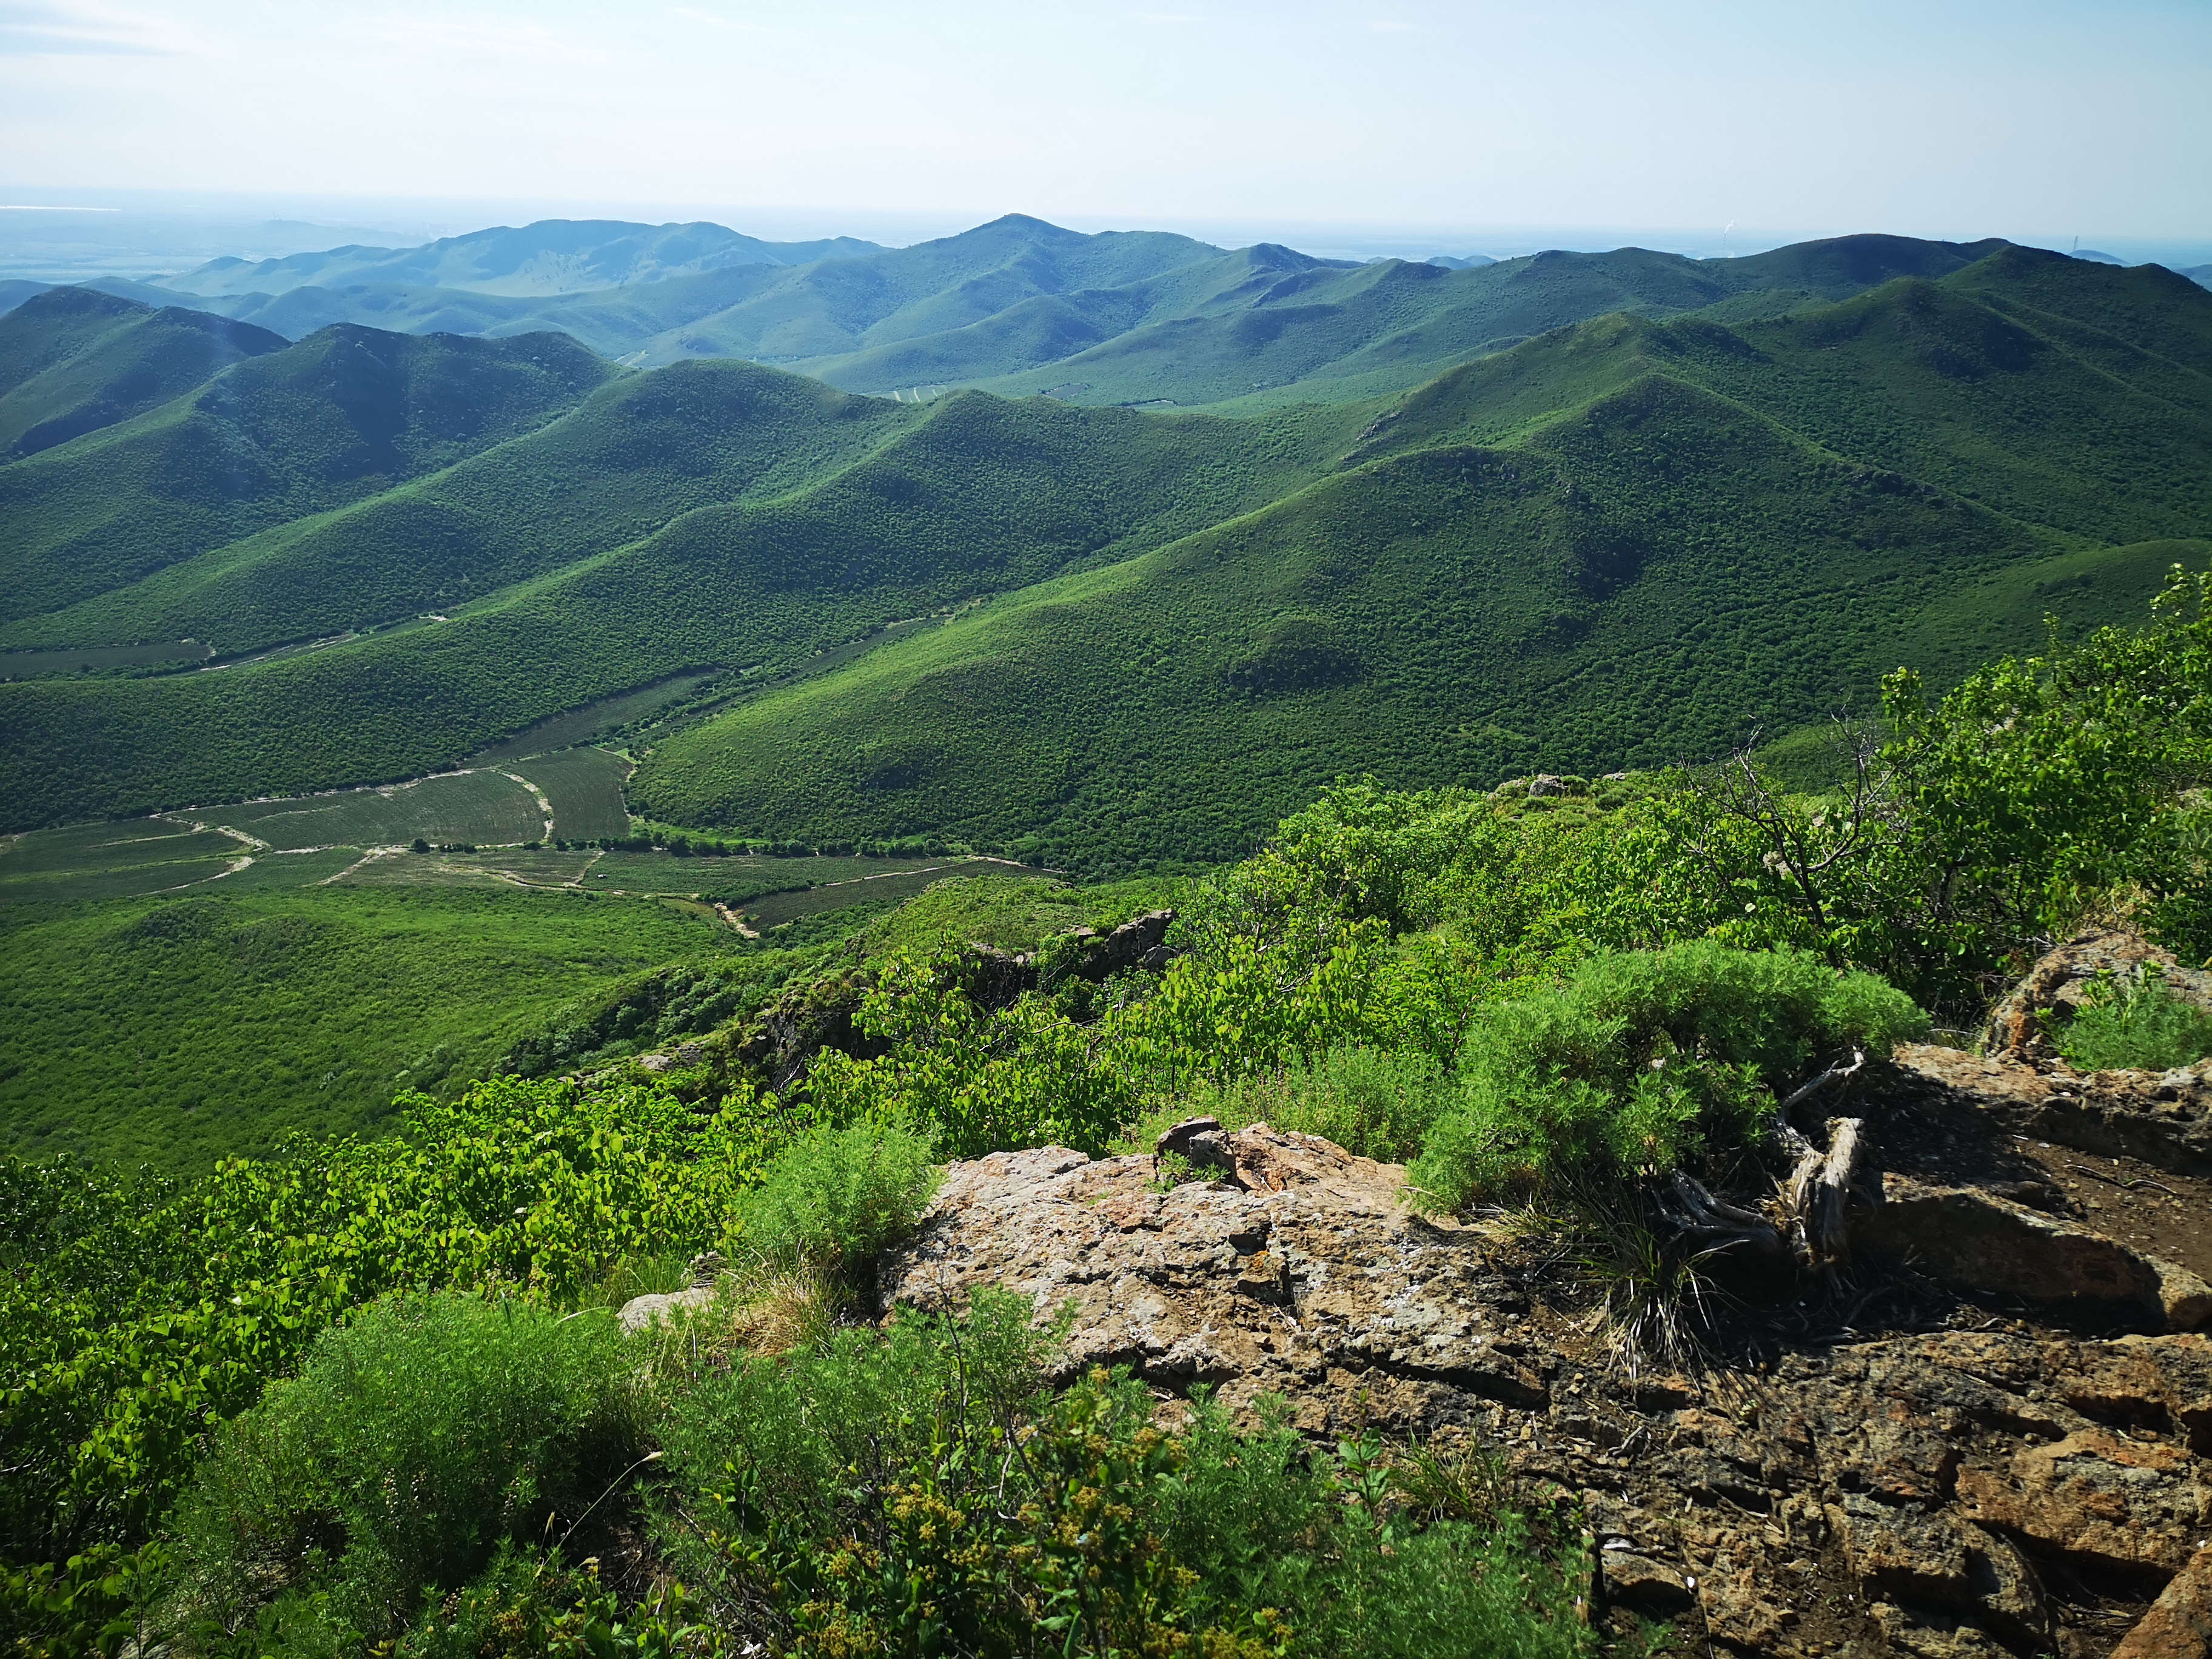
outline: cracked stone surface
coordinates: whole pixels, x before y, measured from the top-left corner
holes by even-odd
[[[2212,1525],[2212,1340],[2198,1334],[2077,1335],[2020,1319],[1971,1319],[1999,1329],[1948,1328],[1808,1344],[1755,1367],[1691,1379],[1622,1373],[1591,1340],[1584,1321],[1547,1296],[1524,1241],[1413,1215],[1402,1197],[1403,1172],[1314,1139],[1255,1126],[1231,1138],[1237,1177],[1153,1191],[1151,1158],[1093,1160],[1062,1148],[1003,1154],[955,1165],[915,1239],[881,1264],[882,1307],[945,1308],[988,1284],[1029,1296],[1043,1318],[1073,1305],[1062,1378],[1095,1364],[1127,1364],[1173,1410],[1199,1382],[1241,1411],[1270,1392],[1285,1396],[1296,1425],[1319,1436],[1373,1428],[1446,1442],[1468,1437],[1502,1451],[1516,1475],[1577,1496],[1599,1547],[1601,1584],[1620,1606],[1684,1621],[1698,1638],[1736,1654],[1910,1654],[1929,1659],[2048,1653],[2102,1659],[2195,1561]],[[2168,1624],[2191,1631],[2198,1602],[2184,1598]]]

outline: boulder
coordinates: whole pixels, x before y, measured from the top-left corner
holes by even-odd
[[[1961,1291],[2014,1298],[2039,1304],[2057,1318],[2100,1329],[2116,1324],[2163,1329],[2166,1310],[2159,1264],[2100,1233],[1978,1188],[1937,1188],[1897,1181],[1881,1205],[1865,1212],[1855,1232],[1856,1242],[1910,1258],[1939,1280]],[[2177,1279],[2177,1296],[2188,1294]]]
[[[636,1334],[662,1322],[678,1319],[692,1311],[712,1304],[717,1292],[710,1286],[696,1286],[672,1293],[651,1293],[632,1298],[623,1306],[618,1316],[621,1327],[625,1333]]]
[[[1686,1583],[1685,1575],[1676,1568],[1625,1549],[1616,1550],[1610,1546],[1600,1554],[1601,1581],[1607,1601],[1650,1618],[1669,1618],[1689,1609],[1697,1599],[1693,1589]]]

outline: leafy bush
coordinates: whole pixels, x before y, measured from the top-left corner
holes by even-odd
[[[451,1292],[386,1298],[317,1341],[298,1377],[280,1382],[222,1433],[175,1521],[184,1596],[191,1614],[236,1632],[275,1594],[323,1596],[328,1620],[374,1639],[398,1627],[426,1588],[456,1589],[483,1567],[502,1540],[566,1535],[635,1456],[637,1431],[625,1401],[620,1328],[605,1313],[564,1318],[518,1300]]]
[[[444,1595],[428,1595],[419,1618],[393,1650],[392,1659],[704,1659],[732,1650],[723,1634],[690,1618],[689,1600],[679,1584],[659,1589],[638,1609],[625,1613],[614,1593],[600,1585],[596,1560],[572,1569],[552,1553],[502,1544],[485,1571],[464,1589]]]
[[[1496,1003],[1481,1012],[1461,1057],[1458,1097],[1438,1120],[1411,1178],[1431,1202],[1445,1209],[1511,1190],[1543,1191],[1583,1177],[1610,1182],[1661,1173],[1702,1158],[1725,1164],[1740,1158],[1760,1139],[1779,1087],[1802,1076],[1819,1052],[1853,1045],[1876,1054],[1926,1030],[1925,1017],[1901,994],[1866,973],[1838,973],[1807,952],[1746,951],[1698,940],[1655,952],[1607,953],[1591,957],[1564,984]]]
[[[2163,1070],[2187,1066],[2212,1054],[2212,1014],[2184,1000],[2166,983],[2157,964],[2151,963],[2138,975],[2120,978],[2106,977],[2093,988],[2082,1006],[2057,1037],[2058,1050],[2075,1068],[2086,1072],[2110,1069]]]
[[[458,1103],[405,1100],[405,1136],[381,1141],[289,1142],[281,1160],[229,1162],[191,1186],[119,1182],[86,1168],[0,1160],[0,1239],[14,1270],[0,1276],[0,1351],[9,1358],[9,1387],[0,1396],[0,1544],[13,1560],[62,1562],[100,1543],[142,1540],[188,1476],[205,1425],[251,1407],[269,1378],[288,1374],[320,1331],[389,1290],[505,1285],[550,1305],[591,1297],[622,1258],[686,1254],[720,1242],[732,1205],[783,1134],[781,1117],[740,1094],[708,1116],[647,1089],[581,1093],[570,1085],[501,1080],[476,1086]]]
[[[820,1127],[798,1136],[769,1166],[760,1185],[746,1194],[740,1206],[744,1244],[774,1266],[789,1270],[811,1269],[832,1279],[850,1279],[868,1268],[882,1249],[914,1227],[940,1179],[928,1138],[899,1125],[863,1119],[842,1127]]]
[[[696,1571],[707,1599],[789,1632],[793,1653],[954,1652],[994,1656],[1122,1652],[1204,1654],[1213,1659],[1368,1652],[1424,1659],[1491,1651],[1571,1658],[1592,1646],[1571,1606],[1582,1564],[1544,1560],[1519,1516],[1434,1523],[1374,1443],[1318,1454],[1279,1419],[1248,1433],[1202,1399],[1187,1436],[1162,1431],[1143,1386],[1097,1371],[1057,1398],[1036,1391],[1041,1346],[1024,1300],[987,1294],[958,1320],[900,1319],[886,1334],[843,1332],[821,1352],[779,1364],[744,1364],[678,1403],[666,1437],[680,1498],[665,1542]]]

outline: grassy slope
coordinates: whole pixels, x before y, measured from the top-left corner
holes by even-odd
[[[594,902],[570,895],[443,889],[359,890],[326,887],[220,896],[0,907],[0,1144],[26,1153],[79,1152],[178,1168],[269,1146],[289,1129],[325,1136],[373,1127],[387,1109],[398,1073],[444,1044],[454,1076],[480,1070],[555,1009],[647,965],[734,948],[737,938],[719,924],[655,904]]]
[[[599,386],[613,371],[573,342],[554,335],[505,342],[394,335],[349,326],[332,329],[286,349],[236,362],[204,386],[133,419],[0,468],[0,515],[12,530],[0,562],[0,616],[10,620],[49,611],[140,579],[155,569],[263,527],[365,497],[542,423]]]
[[[795,664],[821,648],[972,594],[1022,587],[1082,561],[1123,558],[1279,496],[1313,476],[1319,458],[1341,451],[1346,417],[1310,411],[1261,422],[1175,420],[969,396],[935,404],[896,441],[807,489],[769,503],[701,507],[642,541],[437,626],[259,665],[157,679],[18,683],[0,689],[0,749],[13,828],[172,804],[410,776],[545,716],[696,665]]]
[[[661,745],[632,781],[632,800],[656,817],[775,834],[876,835],[937,830],[1006,842],[1043,860],[1097,872],[1158,856],[1185,861],[1225,858],[1334,772],[1372,769],[1392,782],[1480,781],[1534,764],[1581,771],[1661,762],[1814,719],[1903,659],[1952,672],[1989,650],[2033,643],[2046,607],[2091,622],[2137,604],[2173,556],[2203,557],[2203,544],[2095,547],[2063,532],[2124,543],[2212,524],[2212,437],[2187,355],[2209,302],[2161,291],[2132,330],[2166,348],[2149,353],[2075,321],[2112,300],[2106,275],[2059,259],[2013,284],[2001,266],[1936,285],[1911,278],[1811,316],[1726,331],[1707,322],[1607,319],[1466,368],[1407,399],[1396,419],[1376,422],[1350,471],[1280,504],[1120,568],[1058,583],[705,724]],[[2039,292],[2042,331],[2018,320],[2021,288]]]

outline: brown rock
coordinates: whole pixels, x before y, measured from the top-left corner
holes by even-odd
[[[2212,1321],[2212,1285],[2191,1270],[2154,1257],[2147,1257],[2156,1273],[2166,1330],[2184,1333],[2199,1330]]]
[[[1937,1279],[1961,1291],[2011,1297],[2042,1304],[2056,1315],[2101,1327],[2118,1321],[2160,1326],[2166,1316],[2159,1271],[2148,1260],[2117,1241],[2076,1224],[2005,1200],[1983,1188],[1927,1188],[1901,1182],[1882,1205],[1865,1212],[1856,1231],[1858,1243],[1911,1257]]]
[[[1251,1414],[1262,1394],[1282,1394],[1297,1427],[1320,1437],[1370,1429],[1493,1448],[1522,1491],[1547,1486],[1576,1495],[1596,1537],[1606,1594],[1640,1613],[1690,1618],[1718,1650],[1780,1659],[1844,1650],[1962,1659],[2080,1648],[2088,1626],[2052,1601],[2087,1587],[2145,1603],[2186,1560],[2212,1521],[2212,1482],[2199,1452],[2212,1441],[2212,1338],[2191,1334],[2083,1341],[2045,1332],[1941,1330],[1785,1351],[1761,1370],[1633,1377],[1614,1371],[1559,1279],[1535,1280],[1547,1253],[1498,1231],[1425,1219],[1407,1208],[1402,1170],[1261,1125],[1226,1138],[1237,1182],[1194,1182],[1155,1192],[1149,1157],[1091,1160],[1062,1148],[1000,1155],[954,1165],[914,1240],[880,1264],[884,1308],[957,1305],[979,1285],[1002,1285],[1030,1298],[1042,1317],[1073,1307],[1062,1377],[1095,1364],[1129,1365],[1176,1415],[1193,1386],[1212,1384],[1231,1412]]]
[[[2212,1548],[2200,1548],[2114,1650],[2111,1659],[2204,1659],[2212,1653]]]
[[[2155,964],[2169,988],[2186,1001],[2212,1011],[2212,973],[2183,966],[2171,953],[2123,930],[2094,929],[2070,939],[2045,954],[1992,1012],[1984,1041],[1990,1053],[2033,1061],[2051,1059],[2057,1052],[2051,1038],[2087,1000],[2100,975],[2130,975],[2141,973],[2146,964]]]
[[[2201,1465],[2185,1449],[2160,1441],[2137,1440],[2094,1427],[2075,1432],[2052,1444],[2024,1447],[2000,1467],[1963,1467],[1958,1477],[1959,1510],[1966,1516],[2075,1561],[2124,1573],[2169,1574],[2185,1565],[2212,1522],[2212,1489],[2201,1482]]]

